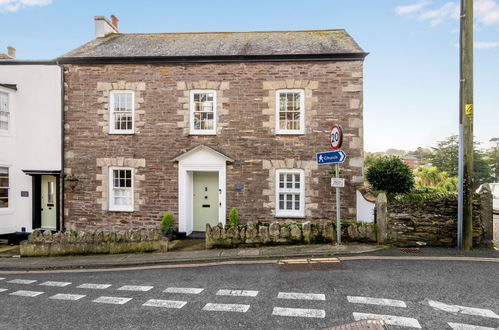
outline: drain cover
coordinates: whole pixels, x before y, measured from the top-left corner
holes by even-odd
[[[412,254],[420,254],[422,253],[421,249],[417,248],[400,248],[399,250],[402,252]]]
[[[300,271],[324,270],[348,269],[338,258],[308,258],[306,259],[293,259],[279,260],[277,263],[279,271],[285,272]]]

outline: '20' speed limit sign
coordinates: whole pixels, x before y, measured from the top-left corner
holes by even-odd
[[[333,150],[339,149],[341,147],[342,143],[342,126],[337,124],[332,127],[330,134],[330,144]]]

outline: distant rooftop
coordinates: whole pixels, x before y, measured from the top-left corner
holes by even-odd
[[[65,63],[72,59],[77,61],[88,60],[94,60],[136,58],[175,58],[179,59],[200,58],[216,58],[283,57],[340,57],[362,59],[367,55],[364,51],[345,30],[341,29],[331,30],[285,31],[231,32],[179,33],[110,33],[103,37],[99,37],[65,54],[58,59]]]

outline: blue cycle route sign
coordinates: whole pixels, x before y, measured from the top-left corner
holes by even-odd
[[[336,151],[326,152],[316,154],[316,158],[317,164],[328,164],[343,163],[346,159],[346,155],[344,151],[340,150]]]

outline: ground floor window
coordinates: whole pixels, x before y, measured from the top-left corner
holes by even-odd
[[[9,206],[9,168],[5,167],[0,167],[0,208],[8,208]]]
[[[276,170],[276,216],[281,217],[304,217],[304,174],[303,170]]]
[[[110,168],[109,197],[109,211],[124,211],[129,212],[133,211],[133,169],[129,168]]]

